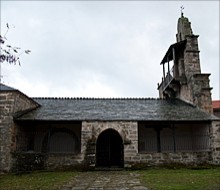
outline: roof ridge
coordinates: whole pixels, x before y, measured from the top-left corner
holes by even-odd
[[[50,100],[50,99],[53,100],[165,100],[161,98],[145,97],[32,97],[33,99]]]

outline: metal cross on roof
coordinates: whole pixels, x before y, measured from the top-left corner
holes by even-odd
[[[181,14],[183,17],[183,12],[184,6],[183,5],[179,8],[181,8]]]

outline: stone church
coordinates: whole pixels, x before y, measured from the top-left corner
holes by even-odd
[[[160,84],[158,82],[159,98],[85,98],[31,98],[18,90],[0,83],[0,172],[7,172],[22,166],[28,170],[41,169],[65,169],[85,167],[90,168],[126,168],[176,163],[185,164],[198,164],[207,163],[220,165],[220,119],[212,115],[211,89],[209,83],[209,74],[201,73],[198,43],[198,35],[193,34],[189,20],[182,14],[178,20],[176,42],[170,46],[161,61],[163,78]]]

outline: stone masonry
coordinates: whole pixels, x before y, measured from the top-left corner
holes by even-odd
[[[97,140],[100,134],[106,130],[111,129],[115,130],[121,137],[123,141],[124,155],[123,157],[124,161],[124,167],[127,168],[145,166],[152,166],[175,163],[186,164],[204,163],[219,164],[220,152],[219,150],[220,144],[219,138],[220,134],[218,123],[220,123],[216,121],[215,126],[211,129],[215,130],[211,134],[211,144],[212,150],[208,151],[200,152],[188,152],[156,153],[152,152],[148,153],[140,153],[138,150],[138,122],[106,121],[82,121],[81,142],[81,152],[78,154],[47,154],[46,165],[48,169],[63,168],[69,168],[80,167],[91,168],[95,168],[96,164],[96,151]]]
[[[81,154],[88,158],[83,158],[90,161],[90,166],[93,167],[95,166],[96,141],[101,132],[109,128],[114,129],[119,133],[123,140],[124,148],[124,167],[128,168],[133,167],[140,164],[144,164],[147,166],[152,166],[160,164],[181,163],[181,164],[206,163],[213,163],[213,160],[217,164],[219,164],[219,152],[215,150],[213,157],[211,151],[203,152],[188,152],[166,153],[138,153],[138,123],[136,122],[83,122],[82,127],[82,143],[81,147],[82,147]],[[219,149],[220,142],[216,139],[220,139],[219,136],[220,135],[219,126],[217,126],[213,129],[218,131],[214,132],[215,136],[213,139],[212,147]],[[90,142],[93,146],[92,150],[88,155],[86,152],[87,147]],[[217,125],[220,122],[216,122]]]
[[[174,80],[167,84],[167,81],[162,81],[161,85],[158,88],[160,97],[162,98],[166,97],[165,94],[168,94],[169,98],[178,98],[184,101],[194,105],[208,113],[212,114],[211,99],[211,89],[209,85],[209,78],[210,74],[205,74],[201,73],[201,70],[199,54],[200,53],[198,45],[198,35],[194,35],[192,31],[191,24],[188,19],[182,14],[178,21],[176,39],[177,37],[177,43],[172,45],[172,49],[169,50],[166,55],[167,62],[169,68],[169,62],[171,58],[169,57],[172,53],[173,67],[173,73],[170,71],[168,71],[168,75],[173,75]],[[164,82],[167,86],[164,90]]]
[[[90,166],[93,167],[95,166],[96,152],[96,141],[98,137],[101,133],[107,129],[113,129],[119,133],[123,141],[124,149],[124,165],[125,167],[129,166],[129,164],[131,160],[135,160],[135,158],[138,152],[138,137],[137,126],[137,122],[122,122],[118,121],[112,122],[97,122],[99,121],[92,122],[86,121],[82,123],[82,132],[81,147],[81,151],[82,155],[86,155],[85,156],[84,160],[87,161]],[[90,151],[88,152],[87,153],[88,147],[89,146],[93,146],[91,147],[93,148],[90,147]]]
[[[185,37],[187,41],[186,43],[186,47],[184,51],[184,71],[179,71],[185,74],[186,80],[186,84],[180,85],[180,87],[179,98],[185,101],[187,101],[197,106],[201,109],[209,113],[212,113],[211,100],[211,89],[209,85],[209,78],[210,74],[202,74],[201,72],[199,54],[197,36],[193,35]]]
[[[212,154],[213,162],[214,164],[218,164],[219,166],[220,162],[220,121],[213,121],[212,124],[211,130],[212,138],[211,136],[212,144]]]
[[[38,107],[39,105],[22,93],[16,90],[12,91],[1,91],[0,96],[0,171],[9,171],[11,167],[11,151],[12,153],[15,149],[16,145],[16,125],[13,121],[13,115],[18,112],[26,111]]]

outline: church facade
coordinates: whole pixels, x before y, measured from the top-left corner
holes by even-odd
[[[220,119],[212,115],[211,89],[209,85],[209,74],[201,73],[197,35],[193,34],[190,22],[182,14],[178,21],[177,32],[177,42],[170,46],[161,62],[163,69],[163,77],[161,82],[158,86],[159,98],[74,98],[31,98],[15,89],[0,83],[0,172],[6,172],[18,169],[22,166],[28,170],[41,169],[68,169],[80,167],[91,168],[126,168],[176,163],[183,164],[200,164],[207,163],[220,165]]]

